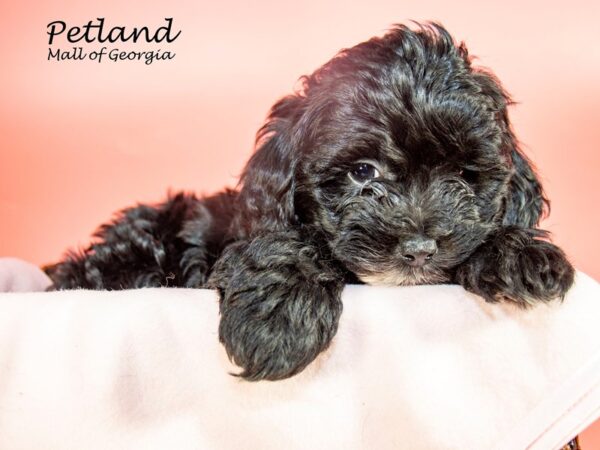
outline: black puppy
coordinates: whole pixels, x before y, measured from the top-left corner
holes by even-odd
[[[221,292],[219,336],[232,360],[243,369],[240,376],[250,380],[287,378],[299,372],[327,347],[335,334],[342,308],[340,297],[345,282],[395,285],[456,282],[489,301],[509,300],[524,306],[563,297],[573,282],[574,271],[561,250],[547,241],[545,232],[534,229],[548,204],[532,166],[520,150],[507,116],[508,96],[492,73],[473,66],[464,44],[457,45],[445,29],[435,23],[410,29],[399,24],[386,34],[343,51],[303,81],[303,90],[278,101],[257,136],[257,149],[245,168],[238,189],[201,199],[181,192],[159,205],[129,208],[95,234],[98,241],[80,253],[69,253],[63,261],[47,269],[57,288],[119,289],[158,286],[215,287]]]

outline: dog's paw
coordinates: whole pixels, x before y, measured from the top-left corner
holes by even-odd
[[[301,243],[288,233],[277,233],[255,239],[249,242],[238,242],[228,247],[217,263],[208,284],[218,289],[221,293],[219,336],[231,360],[243,370],[239,375],[248,380],[275,380],[287,378],[300,372],[322,351],[327,348],[336,331],[342,308],[340,297],[344,280],[333,270],[320,262],[317,253],[311,247]]]
[[[562,299],[573,283],[574,277],[574,270],[561,249],[544,239],[547,233],[539,230],[506,227],[493,236],[486,242],[464,263],[456,271],[456,281],[466,289],[481,296],[487,301],[511,300],[525,307],[540,301],[549,301],[555,299]]]

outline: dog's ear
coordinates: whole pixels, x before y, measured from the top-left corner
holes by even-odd
[[[536,174],[532,164],[522,152],[515,146],[511,153],[513,172],[509,183],[503,220],[503,225],[515,225],[526,228],[532,228],[536,226],[542,217],[546,215],[550,207],[549,202],[544,194],[542,186]]]
[[[526,228],[533,228],[548,213],[550,205],[544,193],[542,185],[536,173],[533,165],[519,148],[519,143],[513,131],[508,115],[507,107],[513,103],[510,97],[502,87],[499,81],[490,73],[481,69],[476,69],[474,75],[483,92],[492,100],[502,134],[501,151],[512,171],[505,200],[505,206],[502,221],[503,225],[514,225]],[[470,59],[465,47],[461,45],[462,57],[470,64]]]
[[[257,134],[257,149],[248,162],[240,179],[241,186],[238,201],[239,214],[233,228],[240,232],[239,238],[255,235],[260,232],[279,231],[287,229],[295,222],[294,203],[294,173],[299,154],[297,134],[293,130],[300,117],[304,97],[298,94],[285,97],[278,101],[272,108],[266,122]]]
[[[517,139],[510,124],[506,107],[511,102],[504,93],[505,98],[504,107],[497,113],[502,127],[502,150],[505,155],[507,162],[511,167],[512,171],[508,186],[502,223],[506,225],[514,225],[525,228],[534,228],[549,211],[550,205],[544,193],[543,188],[533,165],[521,150]]]

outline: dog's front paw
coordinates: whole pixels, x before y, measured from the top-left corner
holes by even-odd
[[[343,286],[343,278],[334,270],[320,262],[316,251],[306,244],[302,244],[287,233],[277,233],[255,239],[249,242],[239,242],[228,247],[217,263],[209,282],[209,286],[218,288],[221,294],[219,336],[233,362],[244,370],[238,375],[248,380],[276,380],[293,376],[305,368],[322,351],[328,346],[336,331],[342,308],[340,297]]]
[[[541,301],[548,301],[558,298],[562,299],[573,283],[574,270],[561,249],[547,241],[540,239],[546,237],[546,233],[539,230],[505,227],[480,246],[472,256],[456,270],[456,281],[470,291],[481,296],[487,301],[509,300],[525,306]]]

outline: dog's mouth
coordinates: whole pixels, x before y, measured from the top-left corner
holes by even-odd
[[[404,266],[379,272],[373,272],[362,274],[356,274],[359,279],[366,284],[370,285],[387,286],[402,286],[411,285],[434,284],[440,284],[450,281],[448,274],[442,271],[424,267],[408,267]]]
[[[343,239],[334,242],[331,246],[333,256],[339,261],[363,283],[371,285],[396,286],[409,285],[438,284],[450,281],[448,269],[453,266],[453,256],[442,250],[432,250],[428,252],[413,252],[409,255],[406,249],[398,247],[397,251],[389,251],[389,245],[382,238],[382,242],[372,241],[367,242],[362,239]]]

